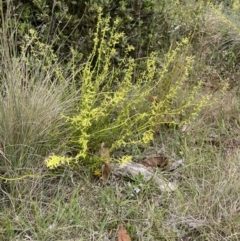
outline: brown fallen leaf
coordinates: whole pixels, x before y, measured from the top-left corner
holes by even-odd
[[[120,224],[118,228],[117,235],[118,235],[116,241],[131,241],[131,239],[127,232],[127,231],[123,225],[124,224]]]
[[[158,157],[153,157],[147,158],[141,161],[141,165],[142,164],[147,167],[152,167],[154,168],[159,167],[163,169],[163,170],[167,168],[171,165],[171,163],[167,158],[160,156]]]
[[[100,151],[99,149],[100,154],[100,158],[101,158],[103,162],[102,167],[102,177],[104,180],[108,180],[109,177],[111,173],[112,169],[110,162],[109,164],[110,160],[110,153],[109,148],[107,148],[106,149],[105,144],[103,141],[100,146]]]
[[[110,163],[108,163],[104,162],[102,166],[102,177],[104,180],[108,180],[112,171],[112,168]]]

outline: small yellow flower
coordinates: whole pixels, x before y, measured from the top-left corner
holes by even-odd
[[[123,165],[132,161],[132,156],[126,156],[128,155],[124,156],[119,160],[120,164],[122,164]]]
[[[95,172],[94,173],[93,172],[94,176],[100,177],[102,174],[101,170],[99,168],[93,171]]]
[[[49,156],[45,161],[46,165],[49,169],[54,169],[64,164],[68,164],[68,166],[73,159],[74,158],[62,156],[59,156],[52,154],[54,155]]]
[[[36,34],[35,30],[34,29],[30,29],[29,32],[32,36]]]
[[[153,140],[153,132],[154,131],[151,130],[147,131],[143,134],[142,139],[143,144],[147,144],[151,141]]]

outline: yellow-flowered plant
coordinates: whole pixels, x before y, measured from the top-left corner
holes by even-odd
[[[221,2],[218,6],[213,5],[212,3],[208,3],[208,5],[207,5],[212,12],[218,17],[219,21],[220,21],[226,24],[229,28],[233,30],[239,35],[240,35],[240,32],[239,27],[236,23],[226,16],[227,15],[223,13],[223,7]],[[239,1],[235,0],[232,3],[231,9],[236,15],[236,11],[238,15],[239,13],[240,5]]]
[[[51,156],[46,161],[48,168],[53,168],[63,164],[68,164],[74,161],[79,162],[91,160],[90,156],[95,155],[99,150],[100,143],[105,142],[112,152],[120,148],[125,148],[129,146],[147,145],[152,141],[158,125],[168,122],[177,125],[182,125],[194,120],[207,103],[210,97],[207,95],[199,99],[194,99],[201,87],[201,82],[195,87],[186,92],[186,82],[188,79],[195,59],[189,55],[189,39],[185,38],[172,50],[166,55],[164,63],[159,64],[159,57],[156,53],[152,53],[146,60],[145,70],[139,72],[136,66],[136,62],[133,58],[129,57],[129,53],[133,47],[128,46],[124,57],[119,60],[118,64],[113,64],[113,61],[118,54],[117,47],[124,38],[124,33],[117,30],[118,20],[115,21],[114,27],[110,29],[108,24],[111,19],[102,19],[101,14],[99,10],[99,19],[94,40],[94,45],[92,53],[82,68],[78,77],[81,82],[81,99],[79,103],[76,115],[64,117],[72,130],[69,146],[74,146],[77,151],[77,155],[72,159],[61,157]],[[132,160],[131,156],[127,155],[122,157],[120,161],[122,163]]]
[[[49,169],[54,169],[61,166],[62,165],[66,164],[70,164],[74,159],[74,158],[63,156],[59,156],[52,154],[54,155],[50,155],[46,161],[46,164]]]

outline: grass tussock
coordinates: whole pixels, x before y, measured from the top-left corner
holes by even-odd
[[[60,68],[54,68],[56,56],[50,50],[46,44],[44,49],[41,45],[33,46],[33,42],[37,41],[36,37],[33,32],[29,35],[26,35],[26,46],[21,46],[20,54],[14,54],[18,49],[11,50],[14,44],[13,39],[9,38],[9,43],[1,42],[1,53],[2,59],[1,72],[0,121],[0,131],[1,157],[3,172],[9,177],[15,174],[16,169],[29,168],[37,168],[43,166],[43,157],[54,150],[60,150],[62,144],[67,137],[67,129],[63,128],[65,124],[60,117],[64,114],[70,114],[74,106],[74,101],[76,101],[78,91],[70,92],[71,87],[70,81]],[[6,38],[6,33],[2,33],[2,39]],[[51,63],[46,57],[51,56]],[[12,56],[9,56],[9,52],[12,52]]]
[[[108,30],[108,19],[102,19],[99,23],[95,41],[95,46],[86,63],[81,65],[76,62],[76,54],[72,48],[70,62],[60,59],[52,46],[41,42],[36,31],[30,30],[25,37],[25,44],[17,46],[14,38],[15,28],[6,20],[2,33],[1,52],[2,60],[0,76],[1,93],[0,98],[0,231],[0,240],[69,240],[116,240],[118,223],[123,223],[132,239],[148,241],[159,240],[174,241],[189,240],[234,241],[240,240],[240,197],[239,192],[240,184],[240,109],[238,51],[239,21],[236,15],[237,2],[233,0],[229,6],[205,4],[202,0],[198,8],[194,8],[193,1],[183,7],[179,3],[179,15],[171,15],[172,26],[181,18],[183,9],[195,9],[193,18],[188,10],[182,21],[193,19],[188,25],[182,24],[179,39],[172,35],[172,46],[164,56],[160,50],[147,58],[145,65],[138,68],[137,61],[129,57],[130,45],[124,58],[117,64],[113,62],[117,45],[124,36],[115,29]],[[170,173],[156,172],[168,180],[176,182],[178,188],[173,192],[160,192],[152,180],[145,182],[140,175],[132,180],[124,180],[113,175],[105,182],[93,176],[86,164],[100,166],[102,160],[97,153],[102,142],[110,148],[111,154],[119,161],[123,156],[140,157],[159,155],[166,156],[173,161],[184,157],[184,165]],[[45,158],[53,152],[63,157],[57,165],[72,161],[85,164],[71,168],[60,165],[62,169],[47,170]]]

